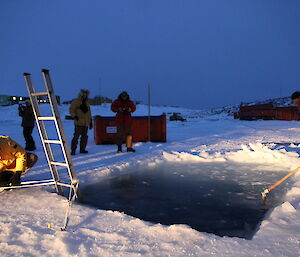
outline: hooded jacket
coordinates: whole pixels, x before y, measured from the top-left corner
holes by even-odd
[[[26,127],[34,127],[35,123],[35,119],[32,107],[31,105],[27,105],[25,106],[19,107],[19,116],[23,117],[22,118],[22,122],[21,126]]]
[[[80,95],[77,99],[73,100],[69,109],[71,115],[74,119],[74,124],[77,126],[89,126],[92,118],[91,116],[91,112],[89,103],[87,101],[83,101],[81,98],[81,96]],[[78,119],[75,118],[77,115]]]
[[[131,113],[133,113],[136,109],[136,105],[128,98],[127,100],[123,100],[121,97],[121,93],[118,98],[113,102],[111,106],[111,110],[116,113],[116,121],[117,125],[121,124],[130,125],[132,124],[132,120]],[[121,108],[122,110],[122,111],[120,110]]]
[[[9,170],[14,172],[18,171],[22,171],[24,173],[26,170],[26,152],[24,148],[23,148],[17,143],[7,136],[0,136],[0,172],[2,172],[6,170]]]

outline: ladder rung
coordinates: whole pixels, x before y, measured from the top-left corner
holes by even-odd
[[[51,163],[50,161],[50,164],[60,166],[68,167],[68,164],[66,163],[56,162],[52,161]]]
[[[52,185],[56,184],[54,180],[53,182],[37,183],[27,184],[23,185],[23,184],[16,186],[9,186],[1,187],[1,189],[16,189],[20,188],[33,187],[41,186]]]
[[[56,184],[62,186],[72,188],[74,188],[74,185],[70,184],[63,183],[59,182],[56,182]]]
[[[21,182],[21,185],[31,184],[35,183],[39,183],[52,182],[56,182],[52,179],[48,179],[48,180],[33,181],[29,181]]]
[[[58,140],[44,140],[44,143],[55,144],[62,144],[62,141]]]
[[[43,116],[39,117],[38,116],[38,120],[55,120],[55,117],[51,116],[47,117],[41,117]]]
[[[43,96],[48,95],[48,92],[39,92],[35,93],[31,93],[32,96]]]

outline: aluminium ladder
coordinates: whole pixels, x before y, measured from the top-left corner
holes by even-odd
[[[24,73],[27,88],[39,132],[44,150],[52,176],[52,180],[47,180],[55,186],[57,193],[63,195],[63,187],[67,187],[69,189],[68,208],[66,212],[64,227],[60,229],[66,230],[68,224],[71,206],[73,201],[77,196],[78,182],[67,141],[59,111],[56,97],[55,95],[50,77],[49,70],[42,69],[42,74],[46,88],[46,92],[35,92],[31,79],[31,74],[27,73]],[[41,113],[38,98],[47,96],[48,98],[52,113],[52,116],[42,116]],[[58,138],[59,139],[49,139],[45,125],[50,121],[54,122]],[[60,145],[64,161],[62,162],[55,161],[51,145]],[[69,184],[68,182],[64,183],[60,181],[59,171],[58,167],[62,167],[68,170]]]

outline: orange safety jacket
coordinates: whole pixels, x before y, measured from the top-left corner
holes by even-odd
[[[8,136],[0,136],[0,172],[6,171],[7,170],[15,172],[18,171],[22,171],[22,174],[26,172],[26,150]]]

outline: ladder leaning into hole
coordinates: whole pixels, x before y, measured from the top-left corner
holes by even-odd
[[[32,83],[31,76],[29,73],[24,73],[27,88],[37,125],[48,164],[52,175],[52,179],[41,181],[34,181],[26,182],[15,188],[48,185],[54,184],[57,192],[63,196],[63,186],[69,190],[68,205],[63,226],[60,230],[66,230],[68,225],[71,208],[73,200],[77,197],[78,182],[67,141],[59,111],[57,100],[55,95],[50,77],[49,70],[43,69],[42,73],[46,89],[46,92],[36,92]],[[51,108],[52,116],[42,116],[39,104],[39,97],[48,97],[48,101]],[[55,161],[51,145],[60,145],[64,161],[63,162]],[[46,125],[49,122],[54,123],[58,138],[54,139],[49,139],[47,134]],[[67,182],[61,181],[58,166],[68,170]]]

